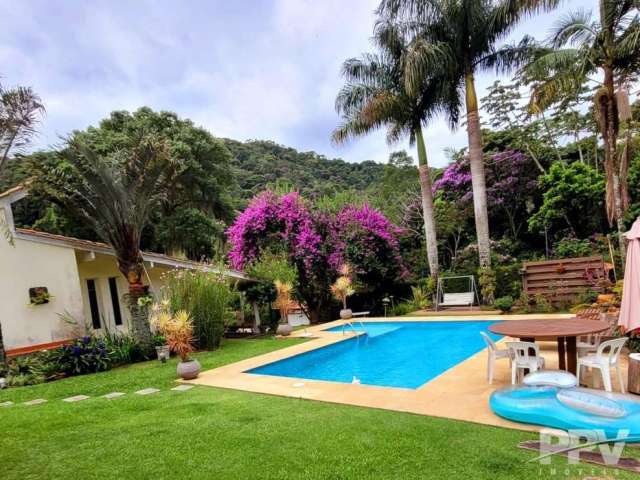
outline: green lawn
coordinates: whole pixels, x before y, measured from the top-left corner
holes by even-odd
[[[203,387],[180,393],[168,390],[174,385],[175,363],[164,365],[154,361],[93,375],[73,378],[42,385],[2,391],[0,401],[20,402],[42,397],[50,400],[46,404],[30,407],[19,404],[0,409],[0,476],[1,480],[22,479],[177,479],[314,478],[483,479],[546,478],[550,476],[549,468],[526,462],[536,454],[515,448],[519,441],[536,438],[532,434],[422,416]],[[301,340],[252,339],[227,341],[220,351],[197,355],[204,368],[210,368],[294,344]],[[566,462],[558,462],[555,478],[580,478],[593,474],[591,467],[585,466],[565,472]],[[77,394],[91,395],[92,399],[72,404],[63,403],[60,399]],[[133,391],[146,387],[160,388],[162,392],[144,397],[132,395]],[[127,396],[110,401],[95,397],[113,391],[127,392]],[[612,478],[638,478],[632,474],[608,472]],[[604,477],[602,470],[598,468],[594,475]]]

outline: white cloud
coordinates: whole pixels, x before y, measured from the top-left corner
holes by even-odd
[[[340,122],[333,106],[335,95],[342,84],[339,67],[345,59],[371,49],[370,40],[377,0],[273,0],[269,2],[128,2],[124,0],[99,1],[83,4],[63,1],[40,2],[34,1],[0,2],[0,17],[4,20],[0,35],[0,73],[7,84],[31,85],[42,96],[48,111],[38,143],[42,146],[58,143],[60,135],[95,124],[115,109],[135,109],[143,105],[174,111],[208,128],[215,134],[239,139],[258,138],[269,139],[303,150],[314,150],[331,157],[340,156],[351,161],[371,159],[385,162],[391,151],[404,148],[415,154],[406,143],[390,147],[386,145],[384,130],[356,140],[338,148],[330,144],[330,132]],[[443,120],[438,120],[424,132],[432,165],[444,165],[446,161],[443,151],[446,147],[462,148],[466,143],[465,131],[450,132]],[[544,36],[555,18],[551,15],[526,22],[521,30]],[[478,81],[479,95],[494,77],[480,75]],[[572,0],[568,7],[575,7],[581,0]]]

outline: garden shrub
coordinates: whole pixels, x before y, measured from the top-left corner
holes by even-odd
[[[585,239],[580,240],[573,237],[565,237],[556,243],[553,248],[553,253],[555,258],[567,258],[591,256],[595,253],[593,246],[589,240]]]
[[[147,360],[148,358],[144,353],[143,349],[139,342],[130,334],[121,332],[106,332],[102,338],[110,359],[113,365],[123,365]]]
[[[514,299],[510,296],[506,296],[498,298],[494,301],[494,306],[503,312],[507,312],[510,311],[514,303]]]
[[[406,302],[406,301],[397,304],[388,311],[388,314],[392,316],[403,316],[412,312],[416,310],[416,308],[413,302]]]
[[[519,298],[522,287],[522,277],[520,271],[522,267],[521,263],[513,260],[511,263],[505,264],[497,264],[491,268],[493,268],[495,275],[495,297],[504,297],[509,296],[515,298]]]
[[[37,353],[10,358],[0,370],[0,377],[6,377],[7,381],[7,386],[21,386],[32,385],[42,383],[51,377],[55,376],[57,368],[56,364],[48,360],[46,353]]]
[[[491,305],[494,301],[496,288],[496,276],[494,270],[490,267],[483,267],[478,270],[478,280],[480,288],[480,292],[482,299],[483,303]]]
[[[244,291],[247,302],[256,302],[259,307],[260,321],[261,319],[260,328],[263,333],[275,333],[279,322],[279,317],[271,307],[277,296],[274,283],[262,280],[252,284]]]
[[[197,347],[204,349],[214,349],[218,347],[224,333],[225,325],[233,318],[232,303],[238,293],[231,286],[228,280],[216,273],[199,271],[184,271],[180,270],[171,272],[165,275],[166,284],[162,291],[163,300],[168,302],[171,311],[176,312],[183,310],[189,313],[194,325]]]
[[[415,310],[423,310],[427,309],[431,307],[431,300],[429,294],[425,288],[417,286],[411,286],[412,297],[413,297],[411,302]]]
[[[56,364],[59,372],[69,376],[106,371],[111,367],[112,363],[109,353],[103,340],[96,337],[88,336],[73,340],[73,342],[50,351],[48,355],[50,360]]]
[[[543,295],[535,295],[534,298],[535,313],[551,313],[555,311],[554,305],[550,302],[548,298]]]
[[[640,352],[640,333],[636,331],[637,332],[630,332],[628,335],[629,339],[626,345],[630,352],[632,353],[636,353]]]

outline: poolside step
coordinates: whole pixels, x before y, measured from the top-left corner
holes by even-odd
[[[398,330],[403,327],[395,326],[386,326],[376,327],[372,328],[370,324],[366,327],[367,335],[371,338],[373,338],[388,334]]]

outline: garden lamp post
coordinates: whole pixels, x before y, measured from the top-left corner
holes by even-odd
[[[390,298],[386,296],[382,299],[382,301],[384,308],[384,316],[387,317],[387,309],[389,306],[391,302]]]

